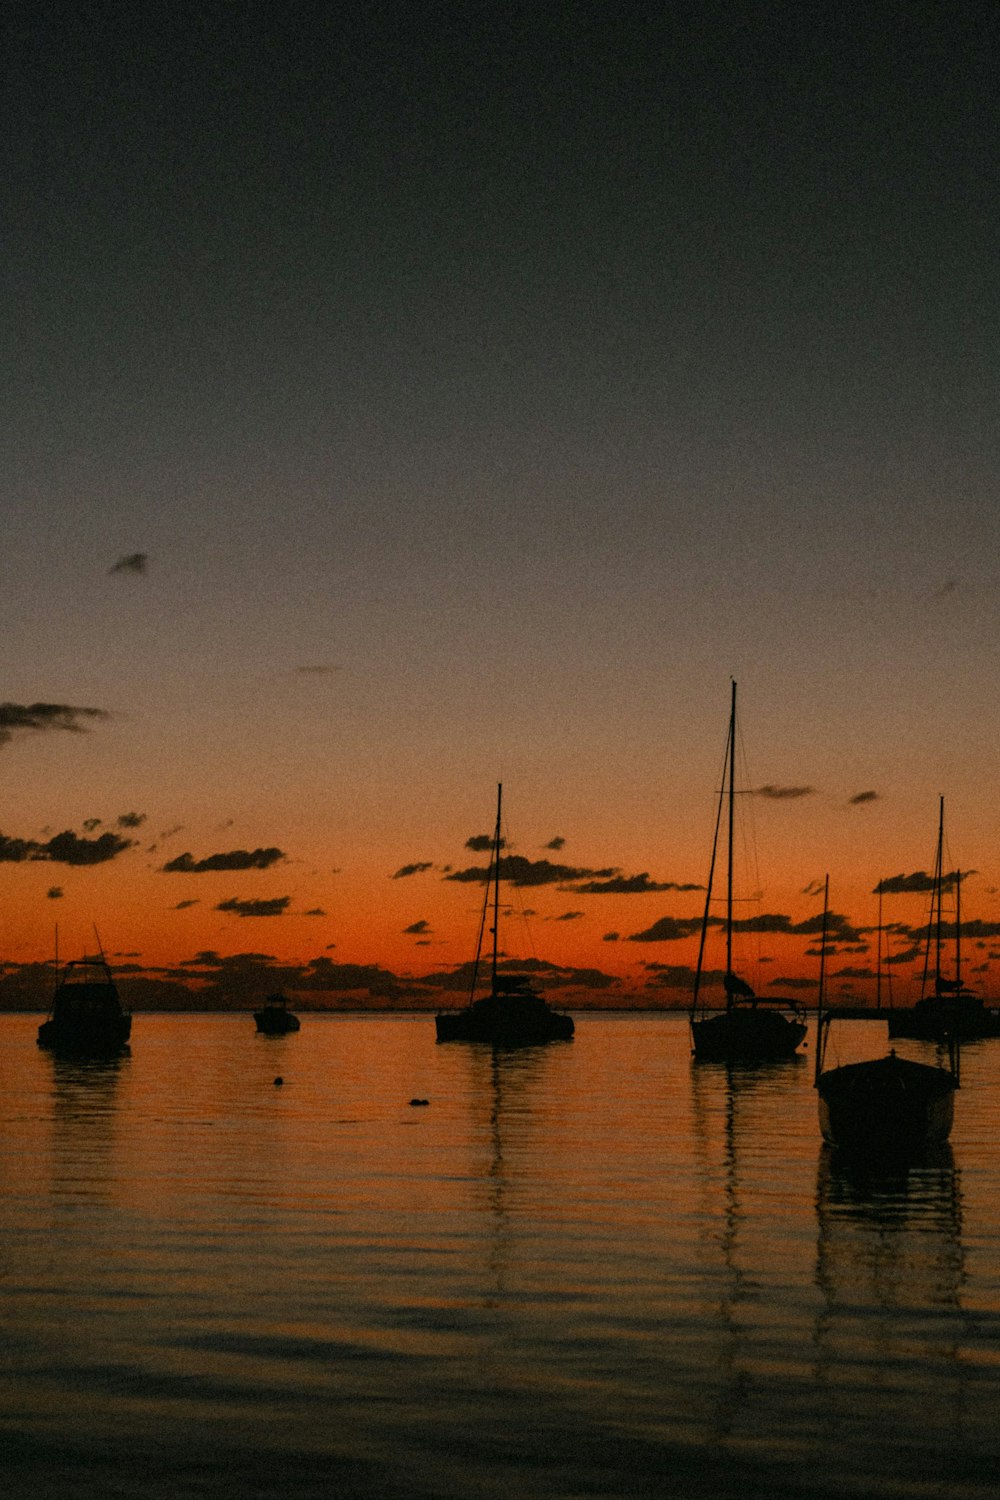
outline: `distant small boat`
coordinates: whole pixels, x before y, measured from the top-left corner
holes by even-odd
[[[496,825],[473,972],[469,1003],[462,1010],[439,1013],[435,1018],[436,1040],[480,1042],[501,1046],[521,1046],[571,1039],[574,1034],[574,1022],[570,1016],[553,1010],[524,974],[498,972],[499,891],[501,875],[501,825],[502,787],[501,783],[498,788]],[[475,999],[487,916],[492,901],[492,923],[491,989],[485,996]]]
[[[944,797],[940,801],[938,839],[922,985],[923,992],[933,967],[933,989],[919,998],[913,1006],[891,1009],[886,1013],[890,1038],[905,1037],[943,1042],[953,1033],[962,1042],[1000,1036],[1000,1013],[987,1007],[983,998],[963,987],[961,965],[961,871],[955,870],[954,877],[945,876],[943,862]],[[943,953],[944,945],[943,894],[953,877],[955,883],[954,978],[944,975]]]
[[[736,684],[733,680],[726,754],[713,843],[690,1015],[692,1045],[695,1059],[709,1061],[755,1061],[792,1058],[808,1032],[802,1006],[792,998],[758,998],[749,984],[733,972],[732,948],[733,920],[734,769],[736,744]],[[712,892],[722,811],[728,805],[726,930],[725,1011],[713,1015],[699,1008],[706,937],[710,919]]]
[[[70,961],[66,964],[57,983],[48,1019],[39,1026],[37,1041],[40,1047],[68,1056],[111,1056],[121,1051],[128,1043],[131,1030],[131,1017],[123,1006],[109,966],[103,957]]]
[[[912,1155],[947,1140],[952,1126],[955,1092],[959,1085],[958,1038],[950,1037],[948,1067],[930,1065],[899,1056],[892,1050],[884,1057],[823,1070],[823,1065],[830,1024],[835,1015],[824,1009],[827,904],[825,900],[820,953],[820,977],[814,1083],[818,1094],[819,1122],[822,1135],[829,1144],[855,1156],[875,1160],[882,1157]]]
[[[267,997],[265,1004],[260,1009],[253,1011],[257,1032],[272,1036],[283,1035],[300,1030],[300,1019],[288,1009],[288,1000],[279,993]]]

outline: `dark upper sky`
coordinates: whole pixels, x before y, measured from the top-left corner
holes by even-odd
[[[414,774],[458,822],[457,790],[520,779],[535,827],[570,827],[579,797],[597,834],[588,861],[702,879],[697,796],[711,794],[716,735],[732,674],[759,710],[758,783],[829,788],[827,812],[874,786],[894,832],[918,830],[939,789],[960,785],[971,816],[1000,732],[983,709],[998,620],[998,48],[996,5],[372,5],[362,6],[13,4],[4,7],[3,483],[8,510],[2,616],[10,701],[107,709],[113,730],[46,741],[11,834],[27,838],[127,803],[166,827],[201,820],[204,848],[220,818],[236,818],[240,846],[302,849],[323,870],[378,854],[389,873],[425,853],[407,804]],[[804,866],[788,876],[797,894],[826,867],[834,824],[796,837]],[[401,910],[385,920],[388,932],[429,914]],[[326,888],[303,893],[306,907],[330,905]],[[876,883],[853,850],[859,891]],[[903,818],[892,811],[893,784],[910,799]],[[915,865],[902,847],[888,867]]]

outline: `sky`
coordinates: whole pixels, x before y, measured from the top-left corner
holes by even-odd
[[[815,984],[817,885],[828,871],[842,935],[829,967],[834,993],[871,997],[878,881],[930,870],[944,794],[950,868],[962,867],[967,961],[984,993],[1000,996],[997,631],[1000,608],[997,10],[994,6],[632,4],[369,6],[14,4],[4,10],[3,566],[0,707],[0,960],[11,975],[48,959],[102,945],[137,973],[201,983],[235,964],[313,983],[446,987],[473,955],[482,881],[448,878],[485,862],[467,843],[491,829],[501,780],[510,850],[532,864],[509,904],[532,912],[524,939],[505,921],[504,952],[535,958],[562,991],[682,1001],[694,960],[733,678],[739,682],[748,900],[772,920],[742,963],[758,988]],[[909,984],[926,894],[905,890],[884,900],[899,985]]]

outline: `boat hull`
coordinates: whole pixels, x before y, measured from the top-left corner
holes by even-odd
[[[122,1051],[128,1044],[131,1031],[131,1016],[119,1010],[90,1016],[67,1014],[57,1015],[40,1024],[37,1040],[39,1047],[66,1056],[96,1057],[111,1056]]]
[[[743,1061],[776,1060],[794,1057],[806,1035],[807,1029],[805,1022],[781,1013],[752,1007],[742,1007],[691,1022],[692,1046],[696,1059],[710,1061]]]
[[[901,1037],[928,1040],[944,1043],[952,1036],[963,1042],[1000,1036],[1000,1014],[985,1007],[979,997],[969,996],[969,1003],[963,1003],[963,996],[958,1001],[926,999],[909,1008],[886,1011],[889,1038]]]
[[[506,1047],[536,1045],[552,1041],[572,1039],[575,1029],[572,1017],[551,1009],[540,995],[490,995],[459,1011],[438,1013],[435,1018],[436,1038],[439,1042],[458,1041],[477,1042]]]
[[[278,1036],[296,1032],[300,1029],[300,1022],[298,1017],[288,1012],[270,1012],[263,1010],[254,1013],[257,1032],[269,1036]]]
[[[817,1085],[820,1129],[826,1142],[842,1150],[873,1157],[917,1151],[948,1140],[952,1125],[956,1079],[947,1070],[901,1058],[892,1053],[888,1057],[839,1067],[821,1074]]]

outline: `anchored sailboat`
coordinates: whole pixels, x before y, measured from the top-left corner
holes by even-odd
[[[987,1008],[983,999],[963,986],[961,967],[961,872],[957,869],[952,876],[944,873],[944,799],[942,795],[939,805],[939,829],[920,998],[913,1006],[890,1011],[887,1015],[890,1037],[908,1037],[944,1042],[952,1032],[964,1041],[1000,1036],[1000,1014]],[[953,882],[955,887],[954,977],[945,975],[944,949],[945,925],[943,911],[944,892]],[[925,993],[932,971],[933,987],[930,993]]]
[[[690,1015],[693,1051],[696,1059],[717,1061],[785,1059],[794,1055],[807,1031],[802,1006],[789,998],[758,998],[749,984],[733,972],[732,947],[733,925],[733,865],[736,723],[736,684],[733,680],[727,746],[717,814]],[[722,810],[728,803],[726,922],[725,1010],[718,1014],[705,1014],[699,1004]]]
[[[833,1014],[824,1007],[826,941],[829,881],[827,876],[824,901],[814,1081],[818,1096],[820,1130],[827,1143],[864,1158],[908,1155],[948,1139],[953,1120],[954,1094],[959,1085],[959,1054],[957,1037],[950,1037],[948,1067],[929,1065],[898,1056],[893,1048],[887,1056],[825,1070],[823,1064]]]
[[[551,1008],[526,975],[500,971],[498,942],[500,909],[502,784],[498,784],[496,825],[479,932],[468,1005],[463,1010],[439,1013],[435,1018],[437,1041],[461,1040],[507,1046],[529,1045],[572,1038],[575,1029],[572,1018]],[[482,960],[482,953],[488,915],[492,908],[490,982],[489,992],[477,1000],[475,996]]]

